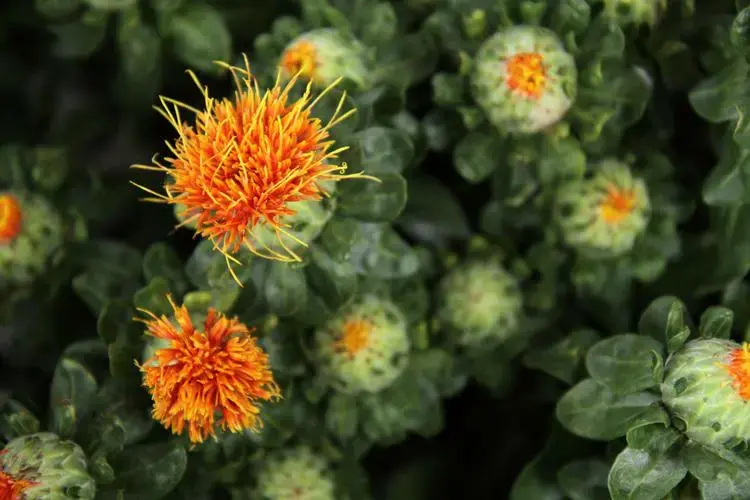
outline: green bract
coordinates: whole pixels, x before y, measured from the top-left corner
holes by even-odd
[[[522,297],[519,285],[516,279],[504,269],[500,263],[493,260],[477,260],[458,264],[440,282],[438,294],[439,300],[438,317],[455,336],[457,342],[462,345],[473,346],[487,342],[506,340],[517,332],[522,311]]]
[[[258,496],[264,500],[285,500],[296,498],[314,500],[332,500],[336,499],[334,483],[328,462],[320,456],[312,452],[308,447],[300,447],[282,450],[273,454],[265,459],[262,468],[258,474]]]
[[[474,98],[487,115],[489,120],[500,132],[523,133],[537,132],[554,124],[562,119],[576,98],[577,72],[574,58],[569,54],[554,33],[546,28],[530,26],[515,26],[502,29],[484,42],[476,55],[474,71],[471,82]],[[525,90],[530,84],[530,77],[540,80],[533,87]]]
[[[566,183],[558,191],[555,212],[562,235],[567,244],[585,254],[597,257],[615,257],[629,252],[648,225],[650,213],[650,201],[645,182],[632,174],[628,166],[613,159],[607,159],[598,164],[591,177]]]
[[[392,302],[373,296],[364,296],[316,332],[316,341],[318,356],[325,370],[333,379],[337,389],[344,392],[377,392],[389,386],[403,371],[407,365],[410,345],[406,321],[402,312]]]
[[[355,83],[359,87],[364,88],[368,86],[369,70],[366,64],[367,53],[365,48],[359,41],[332,28],[322,28],[306,32],[293,39],[287,46],[281,55],[279,63],[281,71],[288,78],[293,76],[298,71],[302,70],[302,76],[310,79],[315,83],[323,87],[330,85],[339,78],[343,77]],[[309,64],[310,68],[304,68],[304,64]]]
[[[78,445],[70,441],[63,441],[55,434],[44,432],[16,438],[6,445],[0,458],[2,469],[5,473],[16,479],[22,478],[35,483],[24,491],[23,498],[30,500],[59,500],[74,499],[91,500],[95,497],[96,485],[94,480],[87,471],[86,457]]]
[[[1,285],[25,285],[30,283],[45,270],[51,259],[60,252],[64,239],[64,225],[62,217],[43,196],[26,192],[14,191],[8,193],[18,202],[21,215],[21,221],[20,232],[8,242],[0,242],[0,289],[5,287]]]
[[[621,24],[647,24],[653,26],[658,20],[660,16],[667,8],[667,0],[601,0],[604,4],[604,11],[606,15]]]
[[[686,435],[698,443],[710,446],[726,446],[731,447],[741,442],[750,441],[750,406],[739,394],[734,381],[728,370],[728,365],[732,352],[742,347],[735,342],[721,339],[692,340],[667,360],[665,378],[661,386],[662,398],[672,417],[678,420]]]

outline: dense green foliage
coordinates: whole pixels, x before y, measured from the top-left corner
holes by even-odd
[[[0,3],[0,402],[0,500],[45,499],[388,499],[635,500],[750,499],[750,354],[741,344],[750,340],[750,86],[750,1],[734,0],[10,0]],[[295,202],[288,233],[280,237],[261,222],[249,236],[274,251],[299,253],[299,263],[265,259],[243,250],[232,268],[210,240],[192,235],[196,225],[172,205],[140,202],[141,188],[164,192],[163,174],[128,168],[167,155],[177,133],[154,109],[162,95],[202,110],[204,97],[184,70],[192,70],[215,98],[232,96],[232,76],[218,61],[242,67],[245,54],[261,89],[275,86],[289,51],[304,42],[320,57],[314,92],[344,78],[315,104],[314,117],[330,121],[340,102],[357,112],[330,131],[348,171],[369,177],[337,180],[327,199]],[[143,311],[172,316],[171,296],[200,324],[212,308],[255,329],[283,398],[258,402],[261,429],[227,432],[195,445],[157,420],[140,365],[162,346],[144,334]],[[341,348],[341,331],[370,332]]]

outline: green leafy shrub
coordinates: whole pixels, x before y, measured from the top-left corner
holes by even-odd
[[[750,200],[747,79],[750,74],[750,3],[738,0],[269,0],[37,0],[3,2],[0,14],[0,246],[0,499],[252,499],[281,500],[495,498],[518,500],[730,500],[750,498],[750,283]]]

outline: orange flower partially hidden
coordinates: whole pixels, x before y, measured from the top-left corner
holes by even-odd
[[[506,83],[510,88],[524,96],[531,99],[536,99],[540,98],[544,90],[547,79],[546,70],[543,63],[543,56],[538,53],[519,53],[506,60]]]
[[[18,479],[11,476],[0,468],[0,500],[22,500],[24,492],[29,488],[37,484],[33,482],[25,479]]]
[[[279,399],[280,393],[269,367],[268,356],[257,343],[252,331],[236,319],[230,319],[213,309],[209,310],[202,331],[196,329],[185,306],[177,307],[169,296],[177,324],[175,325],[164,316],[159,317],[148,311],[143,311],[150,319],[141,320],[147,325],[147,333],[156,338],[167,341],[169,345],[157,350],[154,355],[139,367],[143,374],[143,384],[149,391],[154,402],[153,417],[175,434],[181,434],[186,426],[191,443],[201,443],[208,437],[214,435],[217,423],[222,429],[238,432],[244,429],[258,430],[262,425],[256,402]]]
[[[600,206],[600,213],[604,221],[610,224],[616,224],[620,222],[626,217],[631,214],[635,207],[635,193],[631,190],[623,190],[612,185],[608,190],[607,194]]]
[[[353,357],[358,352],[367,347],[369,337],[373,327],[371,322],[357,318],[350,318],[343,326],[340,338],[336,341],[336,347]]]
[[[317,66],[317,51],[314,45],[310,42],[306,40],[301,40],[285,50],[281,57],[280,66],[287,75],[291,76],[299,74],[310,80],[314,80]]]
[[[744,400],[750,400],[750,344],[745,343],[740,347],[731,352],[729,363],[725,365],[727,370],[732,378],[737,392]]]
[[[188,72],[201,91],[205,101],[202,111],[165,97],[160,98],[162,107],[157,109],[178,132],[178,140],[168,146],[173,156],[163,165],[154,160],[155,166],[137,165],[132,167],[163,172],[172,180],[165,185],[166,195],[135,184],[155,197],[146,200],[183,206],[180,225],[195,224],[197,235],[208,238],[229,262],[240,263],[234,256],[243,246],[259,257],[281,261],[300,261],[300,257],[286,245],[282,235],[302,245],[306,245],[287,230],[283,218],[296,213],[288,204],[301,201],[317,201],[328,194],[320,183],[355,177],[365,177],[360,174],[344,175],[346,164],[336,165],[329,163],[348,147],[332,149],[334,143],[328,134],[331,128],[353,114],[355,109],[341,114],[345,93],[329,122],[324,124],[310,113],[322,97],[342,80],[337,80],[313,99],[311,81],[298,101],[291,101],[290,92],[300,76],[296,74],[282,89],[279,76],[273,88],[262,93],[245,58],[245,69],[219,63],[233,74],[236,87],[234,99],[212,98],[193,72]],[[252,229],[261,224],[268,225],[276,234],[281,250],[275,250],[252,237]],[[195,126],[182,122],[181,109],[195,114]]]
[[[7,243],[13,240],[19,233],[21,229],[21,211],[20,204],[16,198],[9,194],[0,194],[0,243]]]

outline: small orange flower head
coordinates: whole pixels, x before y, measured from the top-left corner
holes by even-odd
[[[350,357],[354,357],[358,352],[367,347],[369,338],[374,325],[369,320],[353,317],[347,319],[341,329],[341,334],[340,338],[336,340],[336,347],[341,351],[347,353]]]
[[[11,475],[0,469],[0,500],[22,500],[24,492],[35,484],[34,482],[20,478],[16,479]]]
[[[634,190],[630,189],[622,189],[617,186],[612,185],[607,190],[606,196],[600,205],[601,218],[609,224],[618,224],[631,214],[636,207],[636,196]]]
[[[346,36],[338,30],[330,28],[320,28],[303,33],[289,42],[279,58],[278,65],[283,78],[291,78],[298,74],[317,85],[324,86],[329,85],[343,77],[348,81],[354,83],[361,88],[367,88],[371,83],[370,74],[366,62],[368,60],[366,48],[357,40],[350,36]]]
[[[542,26],[518,25],[501,29],[483,42],[476,54],[471,77],[471,89],[473,97],[490,122],[502,133],[523,134],[533,134],[546,130],[562,120],[576,100],[578,76],[575,58],[566,51],[565,46],[555,33]]]
[[[16,197],[7,193],[2,193],[0,196],[0,244],[12,241],[21,231],[21,221],[22,217],[20,204]]]
[[[532,99],[539,99],[543,92],[547,79],[546,70],[543,62],[544,58],[542,54],[533,52],[527,53],[523,52],[509,57],[505,64],[506,80],[506,84],[512,89],[525,97]]]
[[[245,58],[245,69],[222,63],[233,75],[236,87],[234,99],[213,99],[194,73],[188,72],[204,96],[204,104],[201,110],[162,96],[159,111],[179,133],[177,140],[168,146],[172,155],[162,164],[154,160],[155,166],[133,165],[138,168],[163,172],[168,176],[164,195],[135,184],[154,196],[145,200],[184,206],[178,226],[191,225],[197,234],[210,240],[229,262],[240,263],[233,255],[244,247],[257,256],[278,261],[301,261],[300,257],[283,241],[282,236],[295,239],[285,219],[294,214],[293,202],[320,200],[330,194],[324,187],[324,182],[364,176],[359,174],[345,175],[346,166],[332,163],[346,147],[334,149],[330,129],[353,114],[354,110],[341,113],[345,100],[345,93],[327,124],[312,116],[312,111],[321,98],[339,83],[339,78],[313,98],[309,81],[302,96],[294,101],[290,94],[300,75],[295,75],[282,88],[279,77],[273,88],[262,93],[250,70],[249,62]],[[263,225],[275,232],[282,251],[276,250],[253,237],[253,229]],[[181,112],[187,110],[195,115],[194,125],[185,124]]]
[[[204,442],[207,437],[214,436],[217,423],[224,431],[239,432],[245,429],[258,430],[262,424],[256,402],[279,399],[280,393],[270,370],[268,356],[258,344],[250,329],[236,319],[228,318],[213,309],[209,310],[201,331],[196,329],[185,305],[179,307],[168,297],[174,311],[176,326],[165,316],[158,317],[146,310],[149,319],[142,320],[146,325],[148,334],[165,344],[156,350],[153,355],[139,367],[143,374],[143,384],[151,394],[154,403],[153,417],[175,434],[181,434],[187,425],[189,440],[195,444]]]
[[[740,397],[746,401],[750,400],[750,344],[745,343],[741,346],[731,351],[728,364],[726,364],[726,368],[732,378],[735,389]]]
[[[614,257],[626,254],[632,250],[643,233],[647,230],[651,215],[652,208],[647,186],[645,180],[635,175],[627,164],[612,158],[607,158],[595,165],[592,177],[568,181],[561,186],[557,195],[556,217],[566,243],[583,254],[595,257]]]

